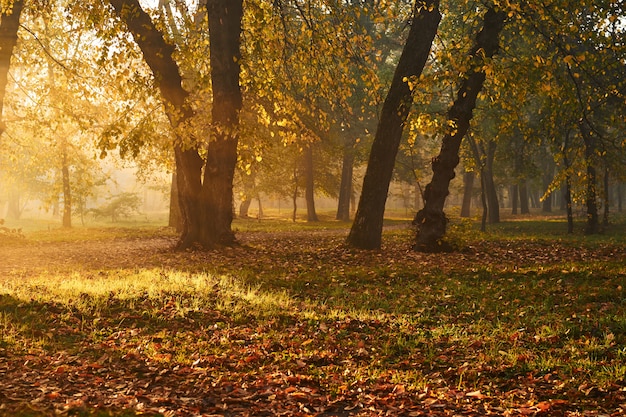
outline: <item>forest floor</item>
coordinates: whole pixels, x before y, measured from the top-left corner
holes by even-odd
[[[176,237],[167,229],[94,229],[67,232],[56,230],[0,241],[0,416],[82,415],[249,416],[387,416],[505,416],[524,415],[617,416],[626,414],[626,225],[614,226],[601,236],[566,235],[558,221],[507,222],[488,234],[480,234],[465,224],[452,231],[462,251],[444,254],[422,254],[411,251],[411,229],[399,225],[386,231],[381,251],[355,251],[344,244],[347,229],[335,224],[296,228],[239,225],[239,246],[212,251],[172,252]]]

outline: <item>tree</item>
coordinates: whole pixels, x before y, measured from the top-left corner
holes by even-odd
[[[499,35],[503,27],[507,14],[503,11],[498,11],[492,7],[485,12],[483,29],[477,35],[475,47],[471,50],[472,65],[462,82],[455,101],[448,113],[449,124],[447,133],[442,140],[442,146],[439,155],[432,160],[433,176],[431,182],[426,186],[424,195],[425,207],[417,213],[414,220],[417,229],[415,249],[422,251],[439,251],[447,248],[441,240],[445,234],[447,219],[443,211],[445,200],[449,192],[449,184],[455,175],[454,170],[459,162],[459,150],[462,139],[467,132],[475,105],[478,94],[481,90],[486,78],[486,60],[492,58],[498,49],[499,41]]]
[[[6,128],[2,118],[2,114],[4,105],[5,93],[8,79],[8,75],[11,59],[13,55],[13,51],[18,39],[18,35],[19,23],[24,4],[24,0],[15,0],[11,8],[4,14],[0,17],[0,136]]]
[[[421,74],[429,56],[431,48],[441,17],[438,7],[440,2],[431,0],[423,1],[419,0],[414,3],[414,13],[408,37],[396,68],[390,88],[382,108],[363,183],[362,191],[354,221],[347,240],[350,246],[365,249],[375,249],[380,247],[382,233],[384,210],[395,161],[403,131],[404,123],[409,115],[412,99],[412,89],[408,81],[414,82]]]
[[[242,1],[209,0],[206,5],[210,43],[210,59],[213,102],[211,116],[210,140],[199,138],[203,134],[192,128],[196,113],[189,103],[189,94],[183,87],[179,66],[173,58],[174,47],[167,42],[150,17],[135,0],[109,0],[117,16],[125,23],[142,52],[144,58],[152,72],[163,99],[167,115],[176,133],[174,148],[180,209],[183,219],[183,228],[178,246],[181,250],[196,245],[207,248],[220,244],[234,244],[235,238],[231,226],[232,221],[233,183],[234,172],[237,159],[237,129],[242,100],[239,83],[240,65],[240,38],[243,9]],[[200,156],[206,148],[206,157]]]

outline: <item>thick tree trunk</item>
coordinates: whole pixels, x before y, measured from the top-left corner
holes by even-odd
[[[209,34],[210,40],[210,59],[213,100],[212,113],[212,140],[208,149],[203,188],[203,194],[206,198],[205,217],[206,228],[201,241],[210,244],[231,244],[235,242],[235,237],[231,227],[233,218],[233,181],[237,158],[239,114],[242,107],[242,96],[239,82],[241,53],[240,48],[241,24],[243,13],[243,0],[208,0],[207,5]]]
[[[199,152],[201,146],[188,128],[191,120],[195,115],[187,100],[190,93],[183,89],[178,66],[172,56],[175,47],[167,43],[146,12],[142,9],[137,0],[109,0],[119,18],[125,22],[142,52],[144,59],[152,71],[165,105],[166,113],[176,133],[174,148],[180,209],[183,220],[181,236],[178,246],[181,250],[196,245],[206,248],[219,244],[229,244],[234,242],[234,235],[231,229],[233,210],[232,184],[237,156],[237,137],[238,115],[242,102],[239,84],[239,48],[242,12],[242,0],[215,0],[207,2],[209,17],[211,75],[213,91],[212,122],[212,135],[205,162]]]
[[[340,186],[337,211],[336,220],[347,222],[350,221],[350,205],[353,186],[354,154],[352,147],[352,144],[345,146],[343,152],[341,181]]]
[[[365,249],[375,249],[380,247],[381,242],[384,212],[390,182],[405,122],[408,116],[412,102],[412,92],[408,81],[415,82],[422,72],[430,53],[431,48],[441,17],[438,0],[416,0],[414,7],[414,15],[408,37],[397,65],[391,85],[382,109],[379,123],[371,150],[356,214],[347,241],[350,246]]]
[[[491,8],[485,14],[483,28],[477,36],[476,44],[471,52],[473,64],[462,83],[455,101],[448,113],[448,117],[451,127],[444,137],[439,155],[432,161],[433,176],[425,191],[425,207],[417,213],[414,222],[417,227],[415,250],[431,252],[451,249],[441,241],[446,231],[447,219],[443,211],[445,201],[449,192],[450,181],[455,177],[454,171],[459,162],[459,150],[461,142],[468,129],[477,98],[486,78],[486,74],[483,69],[485,58],[491,58],[498,49],[499,35],[503,27],[506,16],[506,12],[498,12]]]
[[[466,218],[470,217],[471,202],[473,193],[473,189],[475,174],[473,171],[466,171],[463,178],[464,180],[464,189],[463,198],[460,216]]]
[[[13,50],[17,42],[18,37],[17,33],[19,28],[19,22],[24,3],[23,0],[17,0],[13,2],[13,7],[9,13],[1,16],[0,21],[0,110],[0,135],[5,131],[5,125],[2,119],[2,114],[10,64],[11,59],[13,54]]]
[[[305,182],[305,196],[307,211],[307,222],[319,222],[315,207],[315,190],[313,151],[312,145],[309,145],[305,147],[303,155]]]

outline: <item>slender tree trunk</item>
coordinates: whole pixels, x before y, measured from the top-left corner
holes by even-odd
[[[314,178],[314,172],[313,149],[311,145],[308,145],[304,150],[303,156],[305,181],[306,185],[305,190],[305,197],[307,209],[307,222],[318,222],[319,220],[317,214],[316,215],[314,189],[315,185]]]
[[[262,202],[260,194],[257,194],[258,210],[258,211],[257,217],[259,220],[263,218],[264,214],[263,211]]]
[[[619,183],[617,187],[617,192],[618,208],[618,212],[620,212],[621,213],[623,209],[623,194],[622,190],[623,188],[623,184]]]
[[[15,220],[19,220],[21,216],[22,212],[21,207],[22,206],[21,201],[21,195],[19,190],[15,187],[10,187],[8,194],[8,203],[7,218]]]
[[[67,144],[63,138],[62,140],[61,148],[62,158],[62,164],[61,168],[62,178],[63,200],[62,228],[72,228],[72,202],[70,178],[68,157],[67,150]]]
[[[485,176],[485,171],[484,166],[481,166],[480,172],[481,194],[481,204],[482,208],[481,225],[481,232],[486,232],[486,227],[488,216],[489,211],[486,187]]]
[[[593,158],[595,154],[596,146],[595,139],[586,120],[581,120],[579,124],[579,130],[581,133],[585,146],[585,155],[587,167],[587,193],[586,197],[587,215],[587,225],[585,231],[586,234],[595,234],[599,232],[599,219],[597,203],[597,175],[595,167],[593,163]]]
[[[529,197],[527,183],[526,179],[522,179],[518,185],[519,190],[520,204],[520,214],[530,214]]]
[[[464,180],[464,189],[463,198],[460,216],[466,218],[470,217],[471,202],[472,198],[475,173],[472,171],[466,171],[463,178]]]
[[[565,195],[566,211],[568,227],[567,228],[568,234],[572,234],[574,230],[574,226],[573,211],[571,193],[571,179],[569,175],[566,178],[566,186]],[[567,159],[565,163],[567,167]]]
[[[553,198],[551,192],[547,192],[553,180],[553,166],[549,163],[544,164],[544,172],[542,176],[543,189],[545,198],[542,202],[542,212],[547,213],[553,212],[552,211]]]
[[[252,199],[249,195],[245,195],[240,203],[239,210],[239,218],[244,218],[244,219],[249,217],[249,209],[251,205]]]
[[[1,16],[0,21],[0,110],[0,135],[5,131],[6,127],[2,119],[2,114],[10,64],[11,59],[13,54],[13,50],[17,42],[20,17],[23,9],[24,0],[14,0],[12,8],[10,12]]]
[[[440,153],[432,162],[433,175],[431,183],[427,185],[425,193],[425,206],[416,216],[414,222],[417,227],[415,250],[431,252],[451,249],[441,242],[446,230],[447,219],[443,211],[446,198],[449,193],[449,184],[455,175],[454,170],[459,162],[459,150],[461,142],[469,127],[478,94],[481,90],[487,75],[483,69],[484,59],[493,57],[498,48],[499,36],[506,18],[506,12],[498,12],[491,8],[485,14],[483,28],[477,36],[476,44],[471,53],[473,61],[473,66],[465,76],[458,93],[456,100],[448,112],[448,117],[451,127],[443,139]]]
[[[353,187],[354,155],[352,144],[344,146],[343,152],[341,180],[339,193],[337,214],[336,216],[336,220],[347,222],[350,221],[350,208],[351,196]]]
[[[169,213],[168,226],[174,228],[178,232],[182,232],[183,226],[183,220],[179,204],[178,186],[177,177],[175,170],[172,174],[172,180],[170,188],[170,204]]]
[[[499,207],[499,200],[493,177],[493,164],[496,147],[496,142],[492,141],[489,141],[487,147],[487,151],[485,167],[483,175],[488,207],[488,219],[490,224],[495,224],[500,222]]]
[[[606,165],[604,175],[604,203],[603,222],[603,226],[609,226],[610,199],[610,171],[608,165]]]
[[[408,37],[397,65],[391,85],[383,106],[375,137],[372,146],[357,210],[347,241],[350,246],[365,249],[375,249],[380,247],[385,206],[396,157],[402,135],[404,124],[408,116],[412,102],[412,91],[407,81],[414,82],[421,74],[426,63],[441,17],[438,0],[416,0],[414,7],[414,15]]]
[[[511,203],[511,214],[516,215],[518,214],[519,198],[519,194],[518,185],[514,184],[510,186],[509,191]]]

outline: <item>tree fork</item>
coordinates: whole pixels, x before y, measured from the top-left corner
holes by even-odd
[[[372,146],[366,171],[363,182],[362,191],[354,221],[347,240],[350,246],[363,249],[380,249],[385,204],[405,121],[408,116],[412,102],[412,92],[407,80],[411,78],[420,76],[427,61],[441,18],[438,0],[417,0],[414,6],[414,14],[407,40],[396,68],[392,82],[381,112],[380,120]]]
[[[492,7],[486,11],[482,30],[478,33],[475,45],[471,52],[473,67],[463,80],[455,101],[448,112],[448,119],[451,126],[442,141],[442,145],[439,155],[432,160],[433,177],[425,190],[425,206],[415,216],[414,223],[417,227],[415,250],[427,252],[435,252],[452,249],[441,241],[446,231],[447,219],[443,210],[444,204],[449,192],[450,181],[455,177],[454,171],[459,162],[459,150],[461,142],[469,127],[478,94],[481,90],[487,75],[483,69],[485,58],[492,58],[499,48],[499,35],[503,28],[507,14],[503,11],[497,11]]]

